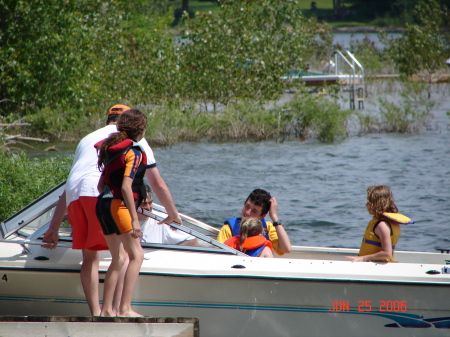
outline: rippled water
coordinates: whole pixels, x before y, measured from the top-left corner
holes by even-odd
[[[340,143],[325,144],[314,141],[277,143],[273,142],[251,143],[182,143],[169,148],[159,148],[154,150],[159,169],[169,186],[180,211],[219,227],[226,218],[239,214],[246,197],[255,188],[262,188],[271,192],[278,200],[280,217],[295,245],[346,247],[358,248],[365,228],[370,218],[365,208],[367,187],[371,185],[386,184],[391,186],[400,212],[414,219],[416,224],[404,226],[397,250],[434,251],[436,247],[450,248],[450,122],[446,113],[450,108],[449,86],[442,86],[432,93],[441,103],[433,109],[434,119],[431,131],[413,135],[385,134],[372,134],[359,137],[354,135]],[[70,150],[59,152],[63,155],[73,155],[73,145]],[[369,109],[369,101],[365,108]]]
[[[340,143],[324,144],[315,141],[301,142],[226,143],[222,144],[194,143],[184,143],[165,149],[156,149],[155,154],[160,171],[170,188],[180,211],[202,220],[212,225],[220,226],[224,219],[239,214],[246,197],[255,188],[267,189],[279,202],[279,215],[294,245],[345,247],[358,248],[370,217],[365,208],[367,186],[385,184],[391,186],[400,212],[414,219],[417,223],[403,227],[397,250],[434,251],[436,247],[450,248],[450,133],[444,107],[450,105],[447,97],[446,105],[435,108],[436,117],[434,130],[419,135],[373,134],[359,137],[353,136]]]

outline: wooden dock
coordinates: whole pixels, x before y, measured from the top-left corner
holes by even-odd
[[[0,316],[0,335],[3,337],[32,336],[41,337],[62,337],[66,336],[77,337],[116,337],[121,337],[125,336],[129,337],[146,336],[171,337],[199,337],[199,318],[174,317],[109,317],[75,316]]]

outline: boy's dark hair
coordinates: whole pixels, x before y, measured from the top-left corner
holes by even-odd
[[[269,210],[271,205],[270,201],[271,197],[270,193],[262,189],[254,189],[250,194],[246,200],[245,203],[249,200],[253,202],[255,204],[259,206],[262,206],[262,214],[267,214]]]
[[[144,180],[144,186],[146,194],[145,193],[144,200],[148,198],[152,197],[152,190],[150,185],[149,184],[147,179],[145,177]]]

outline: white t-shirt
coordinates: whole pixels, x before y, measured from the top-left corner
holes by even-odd
[[[94,147],[95,144],[100,141],[107,138],[112,133],[117,132],[117,128],[115,124],[110,124],[89,134],[82,139],[77,146],[75,153],[74,160],[66,184],[66,199],[67,205],[76,200],[81,196],[97,197],[99,193],[97,189],[98,182],[101,175],[97,165],[98,161],[97,151]],[[147,168],[155,167],[156,163],[153,152],[144,137],[139,143],[143,148],[147,157]]]
[[[179,244],[185,241],[195,239],[195,237],[182,231],[178,230],[173,230],[169,225],[165,224],[158,225],[157,221],[155,219],[138,214],[141,226],[141,230],[143,234],[143,241],[149,243],[153,243],[173,245]]]

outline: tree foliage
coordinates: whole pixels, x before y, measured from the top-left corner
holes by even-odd
[[[0,70],[0,97],[16,103],[16,107],[41,108],[47,105],[57,105],[62,106],[70,104],[78,106],[96,90],[95,86],[105,78],[95,70],[99,60],[108,60],[124,48],[123,41],[120,37],[123,13],[113,1],[108,3],[97,0],[78,0],[56,1],[34,0],[23,1],[13,0],[0,0],[0,58],[2,62]]]
[[[449,42],[443,32],[444,14],[436,0],[420,1],[416,8],[415,13],[417,24],[408,24],[402,36],[393,40],[387,41],[388,46],[387,51],[398,67],[401,74],[408,76],[415,74],[424,74],[430,82],[431,80],[431,75],[437,70],[443,67],[449,51]]]
[[[186,85],[180,92],[183,97],[200,101],[226,104],[236,99],[273,99],[281,93],[282,83],[280,78],[287,70],[304,65],[311,55],[316,44],[314,39],[318,30],[318,24],[303,17],[302,12],[294,1],[284,1],[262,0],[256,1],[229,0],[222,1],[219,13],[214,16],[210,13],[200,13],[193,19],[185,18],[184,27],[181,33],[185,44],[178,47],[179,73]]]
[[[414,23],[414,15],[413,13],[420,0],[353,0],[344,2],[347,7],[351,4],[351,11],[355,20],[365,22],[373,20],[376,25],[403,25],[407,23]],[[440,5],[450,7],[450,0],[436,0]]]

